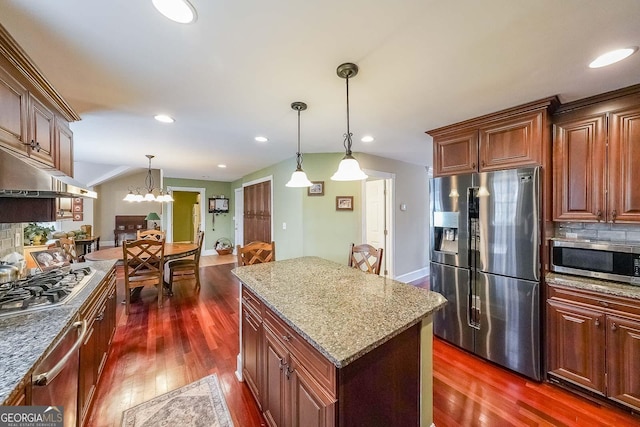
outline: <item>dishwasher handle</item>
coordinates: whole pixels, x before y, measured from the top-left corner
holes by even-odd
[[[87,320],[81,320],[83,321],[74,322],[72,327],[81,328],[80,333],[77,340],[68,352],[57,362],[53,368],[46,372],[38,374],[34,374],[32,384],[35,386],[45,386],[55,379],[55,378],[63,369],[69,360],[82,344],[86,336],[88,329]]]

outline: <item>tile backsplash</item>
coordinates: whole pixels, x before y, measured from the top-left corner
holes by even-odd
[[[563,223],[557,222],[555,225],[555,237],[567,238],[567,233],[572,233],[576,236],[569,235],[569,237],[586,240],[609,241],[636,243],[640,243],[640,224],[622,224],[600,223],[583,223],[577,222]]]
[[[13,252],[23,253],[23,248],[22,244],[18,246],[15,245],[15,236],[18,232],[20,236],[20,242],[22,243],[22,223],[9,223],[7,224],[0,224],[0,258],[4,257],[4,256]]]

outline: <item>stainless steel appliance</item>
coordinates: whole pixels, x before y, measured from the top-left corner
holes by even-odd
[[[640,286],[640,245],[635,245],[623,243],[581,241],[573,240],[553,239],[551,245],[551,271],[608,280],[624,282]]]
[[[23,279],[1,284],[0,289],[0,317],[10,316],[47,308],[70,301],[82,288],[88,282],[95,272],[89,266],[75,269],[66,268],[53,270],[27,277]]]
[[[539,168],[523,168],[510,170],[435,178],[431,180],[431,289],[446,297],[449,303],[434,315],[434,334],[477,355],[537,380],[541,380],[540,337],[540,237]]]
[[[57,411],[61,406],[64,417],[63,426],[68,427],[77,426],[78,379],[79,365],[79,349],[87,335],[87,325],[86,321],[75,321],[65,332],[43,359],[36,367],[32,376],[32,405],[43,406],[55,406]]]

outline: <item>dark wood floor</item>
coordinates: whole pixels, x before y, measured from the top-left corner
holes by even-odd
[[[174,296],[165,301],[164,308],[157,310],[154,289],[144,290],[142,302],[133,305],[131,314],[127,317],[120,306],[118,313],[118,326],[112,349],[97,394],[89,426],[120,426],[123,410],[210,374],[217,373],[235,424],[239,427],[264,426],[264,422],[246,385],[238,382],[234,374],[238,349],[238,283],[230,272],[234,264],[202,267],[202,290],[196,294],[191,283],[176,285]],[[640,418],[619,409],[600,405],[546,383],[537,383],[493,365],[435,338],[434,343],[434,420],[437,427],[456,426],[503,426],[512,425],[535,426],[640,426]],[[122,296],[122,279],[117,292]],[[418,282],[417,286],[426,287],[427,282]]]

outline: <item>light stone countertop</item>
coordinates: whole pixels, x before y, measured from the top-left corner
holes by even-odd
[[[96,271],[88,283],[69,301],[59,305],[23,314],[0,318],[0,402],[4,402],[25,377],[30,374],[32,370],[76,318],[80,309],[99,285],[116,261],[116,260],[81,263],[72,265],[73,269],[88,266]]]
[[[550,284],[570,287],[612,295],[636,299],[640,301],[640,286],[605,280],[576,276],[554,273],[549,272],[545,276],[545,281]]]
[[[376,275],[364,273],[353,268],[317,257],[303,257],[288,260],[238,267],[232,271],[246,287],[338,368],[343,367],[409,328],[446,304],[446,299],[440,294]]]

